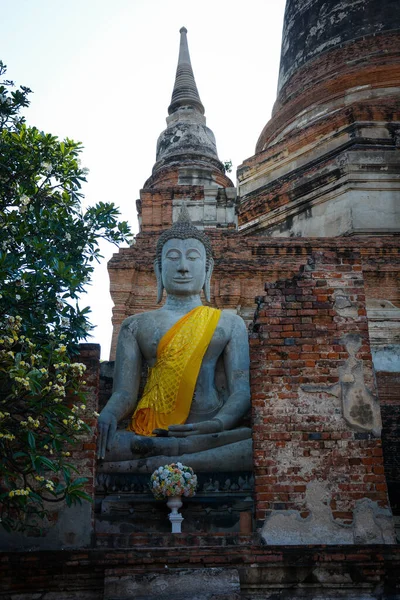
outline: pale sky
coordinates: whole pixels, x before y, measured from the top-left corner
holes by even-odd
[[[269,118],[276,96],[284,6],[286,0],[203,0],[199,2],[187,0],[7,0],[0,0],[2,23],[0,59],[8,66],[7,77],[32,89],[31,104],[26,113],[27,123],[61,138],[68,137],[83,143],[82,165],[91,169],[84,189],[85,203],[91,205],[99,201],[114,201],[134,231],[138,231],[135,201],[154,164],[157,138],[164,129],[174,81],[179,49],[179,28],[186,26],[193,70],[209,126],[215,134],[220,161],[233,160],[233,170],[230,176],[234,182],[236,167],[253,154],[258,137]],[[103,249],[104,259],[97,269],[87,295],[82,297],[81,305],[92,307],[91,321],[97,326],[89,341],[102,344],[102,359],[108,359],[112,333],[111,318],[112,304],[106,263],[116,249],[111,245]]]

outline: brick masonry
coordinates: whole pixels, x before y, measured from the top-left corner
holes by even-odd
[[[249,536],[230,535],[215,537],[211,541],[198,536],[190,538],[183,535],[170,536],[133,541],[129,549],[113,550],[91,550],[0,554],[0,597],[4,600],[52,600],[56,598],[60,600],[97,600],[103,597],[104,587],[108,577],[128,576],[139,577],[146,573],[163,573],[167,570],[219,567],[237,568],[240,578],[242,600],[260,599],[293,598],[293,586],[300,582],[305,597],[328,600],[339,597],[390,600],[398,598],[400,593],[398,573],[400,566],[400,549],[395,546],[353,547],[349,548],[316,546],[310,547],[265,547]]]
[[[273,119],[267,123],[257,143],[257,153],[262,152],[275,137],[301,112],[309,108],[311,104],[326,102],[333,97],[345,94],[347,90],[357,86],[367,85],[371,88],[394,87],[398,81],[400,75],[398,62],[399,42],[399,35],[398,30],[368,37],[361,37],[352,43],[335,48],[328,52],[324,52],[295,71],[287,83],[280,92],[273,110]],[[371,105],[376,110],[384,110],[385,102],[380,99],[375,101],[371,98]],[[388,101],[392,103],[396,94],[393,88],[393,94],[389,96]],[[374,120],[374,114],[370,111],[368,120]],[[338,65],[343,67],[338,73]]]
[[[250,233],[261,229],[269,236],[333,236],[374,233],[379,236],[398,231],[399,216],[397,204],[392,202],[399,192],[399,155],[400,105],[399,20],[386,19],[396,2],[391,1],[365,0],[361,3],[346,2],[328,4],[319,0],[306,3],[288,0],[282,48],[280,86],[272,115],[260,135],[254,155],[245,160],[238,170],[239,227]]]
[[[365,387],[374,395],[377,391],[372,368],[366,310],[368,298],[388,297],[396,303],[399,299],[399,240],[394,237],[385,238],[276,239],[210,230],[215,260],[211,305],[237,310],[248,323],[252,323],[257,299],[258,307],[251,335],[255,465],[258,474],[257,515],[259,526],[269,510],[296,509],[306,515],[305,497],[306,485],[312,478],[332,479],[330,507],[335,518],[349,524],[356,499],[367,497],[387,507],[387,493],[383,469],[381,440],[361,431],[353,431],[343,419],[340,397],[324,392],[306,393],[301,386],[318,385],[327,388],[339,383],[339,370],[350,356],[341,338],[348,333],[359,335],[363,343],[356,356],[363,361]],[[121,250],[109,263],[112,289],[121,291],[123,281],[131,283],[124,304],[114,293],[114,345],[119,323],[129,314],[155,308],[155,281],[152,268],[157,232],[138,235],[135,247]],[[303,462],[303,475],[293,472],[282,479],[276,464],[289,448],[294,449]],[[388,408],[383,415],[393,422],[393,410]],[[345,296],[345,308],[340,308],[341,296]],[[267,281],[266,296],[260,295]],[[335,468],[341,472],[341,478],[335,477]],[[380,387],[383,381],[380,377],[377,382]]]
[[[256,485],[256,518],[261,525],[270,511],[294,509],[306,516],[308,512],[305,502],[306,487],[309,482],[319,480],[328,484],[332,516],[345,523],[351,522],[356,499],[368,498],[386,507],[388,503],[380,438],[350,427],[343,418],[343,405],[347,400],[334,390],[341,384],[340,370],[349,358],[345,335],[351,334],[360,337],[360,347],[356,356],[363,362],[364,384],[372,394],[376,393],[369,343],[364,290],[360,253],[351,249],[340,249],[336,252],[326,250],[315,253],[301,274],[288,279],[266,284],[266,295],[260,297],[250,336],[253,410],[254,462]],[[347,312],[338,301],[339,297],[348,299]]]
[[[96,463],[96,452],[97,420],[92,413],[98,410],[100,363],[100,346],[96,344],[85,343],[80,345],[80,353],[76,360],[86,365],[84,380],[86,382],[85,391],[87,395],[86,412],[84,419],[91,429],[89,433],[82,437],[78,444],[70,449],[71,453],[70,461],[77,470],[75,477],[85,477],[87,482],[82,489],[94,500]],[[58,522],[59,546],[64,547],[74,547],[78,545],[87,546],[91,544],[94,521],[94,505],[85,501],[80,505],[76,505],[70,508],[64,507],[60,511],[56,510],[52,515],[53,524]],[[65,521],[64,517],[66,512],[70,518]]]
[[[96,465],[97,461],[96,452],[97,426],[97,419],[93,414],[99,410],[100,363],[100,345],[87,343],[80,345],[80,352],[78,360],[86,365],[85,379],[87,396],[85,421],[91,427],[91,431],[72,452],[72,459],[73,463],[78,470],[79,476],[88,478],[84,488],[85,492],[94,500],[95,480]],[[91,531],[93,527],[94,517],[94,507],[92,504],[91,509]],[[73,540],[71,540],[73,546]]]
[[[222,231],[213,229],[207,231],[212,243],[215,262],[211,293],[211,304],[220,308],[237,309],[247,322],[251,321],[256,307],[254,299],[262,293],[265,282],[293,276],[313,252],[343,248],[354,249],[360,253],[366,288],[366,299],[386,297],[393,302],[400,302],[400,243],[397,237],[378,238],[374,237],[278,239],[269,239],[259,235],[244,235],[234,231]],[[120,325],[127,316],[156,308],[156,284],[153,268],[158,230],[136,236],[136,244],[129,248],[120,249],[109,262],[110,286],[112,298],[114,302],[111,359],[115,359],[115,349]]]
[[[382,440],[384,457],[385,473],[388,487],[390,502],[393,512],[396,516],[400,515],[400,491],[399,487],[400,475],[400,373],[395,373],[379,372],[377,375],[377,383],[379,387],[379,393],[383,425]]]

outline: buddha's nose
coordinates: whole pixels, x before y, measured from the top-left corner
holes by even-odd
[[[183,257],[182,256],[180,263],[179,262],[178,272],[182,274],[184,274],[188,272],[189,271],[188,266],[188,264],[185,258]]]

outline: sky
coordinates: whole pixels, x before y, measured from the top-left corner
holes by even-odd
[[[83,143],[82,165],[89,168],[88,182],[83,189],[86,205],[111,201],[119,207],[122,219],[129,222],[134,233],[138,232],[135,202],[154,164],[157,138],[166,127],[165,121],[175,78],[179,46],[179,29],[184,25],[188,30],[188,40],[194,74],[209,126],[215,134],[219,158],[233,163],[231,178],[235,181],[236,168],[254,153],[257,139],[268,120],[276,97],[283,18],[285,0],[201,0],[69,0],[0,0],[2,27],[0,59],[8,66],[7,78],[32,89],[31,104],[26,113],[27,123],[62,139],[68,137]],[[118,249],[110,244],[103,244],[102,251],[104,258],[97,268],[87,294],[82,297],[81,305],[91,307],[91,321],[96,327],[88,341],[101,344],[103,359],[108,360],[112,334],[111,315],[113,306],[109,292],[107,262]]]

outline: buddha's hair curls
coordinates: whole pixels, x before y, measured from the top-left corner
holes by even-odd
[[[160,236],[157,242],[156,251],[156,255],[159,267],[161,270],[162,254],[162,248],[167,241],[171,239],[179,239],[183,240],[188,239],[197,239],[204,245],[206,253],[206,268],[208,268],[212,257],[212,248],[208,236],[194,226],[191,221],[186,205],[183,204],[177,221],[169,229],[164,231]]]

